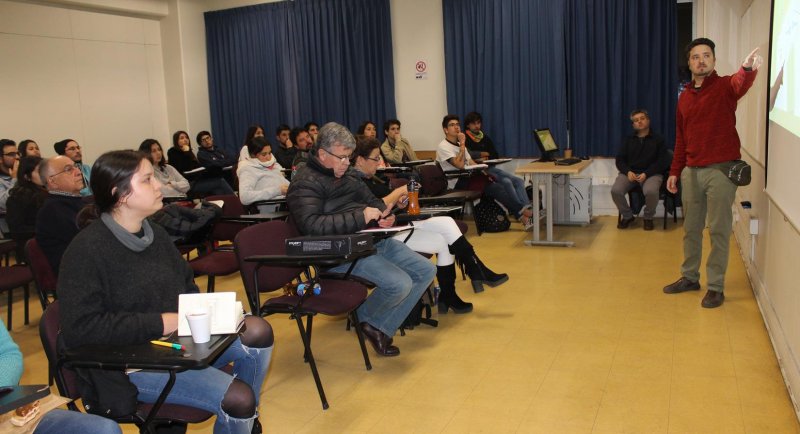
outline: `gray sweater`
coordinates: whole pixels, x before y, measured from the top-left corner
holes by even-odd
[[[192,270],[171,242],[166,232],[157,225],[153,225],[154,239],[152,244],[140,252],[134,252],[123,245],[99,219],[89,225],[76,236],[65,252],[58,281],[58,292],[61,305],[61,326],[66,347],[74,347],[87,344],[129,344],[142,343],[161,336],[163,329],[161,313],[177,312],[178,294],[199,291],[194,283]]]

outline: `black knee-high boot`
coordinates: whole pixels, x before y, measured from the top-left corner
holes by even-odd
[[[462,236],[450,245],[450,250],[465,267],[467,274],[472,282],[474,292],[478,293],[484,291],[483,282],[492,287],[498,286],[508,280],[508,275],[504,273],[500,274],[494,272],[484,265],[478,257],[474,250],[473,246]]]
[[[452,309],[457,314],[467,313],[473,311],[473,305],[460,299],[455,290],[455,279],[456,275],[455,268],[455,264],[445,266],[437,266],[437,280],[441,291],[438,298],[438,310],[440,314],[447,313],[448,309]]]

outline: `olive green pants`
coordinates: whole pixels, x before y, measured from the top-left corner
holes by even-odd
[[[722,292],[724,288],[724,280],[728,262],[730,238],[732,230],[732,207],[737,186],[727,178],[721,169],[725,169],[732,163],[724,162],[701,168],[686,167],[681,174],[681,183],[684,219],[684,237],[683,241],[684,259],[681,269],[682,277],[699,282],[702,251],[703,231],[707,222],[709,229],[711,249],[706,263],[707,283],[709,290]]]

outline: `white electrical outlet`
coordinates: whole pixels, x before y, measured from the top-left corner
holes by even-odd
[[[750,234],[753,235],[757,235],[759,227],[758,229],[759,224],[758,219],[754,218],[751,218],[750,223]]]

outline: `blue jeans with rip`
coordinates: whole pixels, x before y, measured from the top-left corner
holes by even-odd
[[[257,404],[255,416],[248,419],[237,419],[226,414],[221,407],[222,400],[233,379],[237,378],[250,386],[258,404],[262,385],[268,369],[273,347],[261,348],[253,348],[243,345],[238,338],[209,368],[198,370],[188,370],[177,374],[175,383],[166,399],[166,403],[185,405],[215,413],[217,417],[212,431],[216,434],[238,433],[249,434],[252,428],[252,419],[257,416]],[[169,378],[169,374],[164,372],[139,371],[130,374],[129,378],[139,391],[138,399],[142,402],[151,403],[155,402]],[[234,367],[232,375],[218,369],[232,362]]]
[[[359,321],[366,322],[388,336],[393,336],[433,279],[436,273],[436,267],[427,259],[413,251],[400,241],[390,238],[376,243],[377,254],[359,259],[352,270],[352,274],[373,282],[377,287],[357,310]],[[334,272],[343,273],[349,269],[351,262],[330,269]]]
[[[85,433],[92,434],[121,434],[122,432],[119,426],[115,421],[96,415],[59,409],[55,409],[43,415],[33,434]]]

